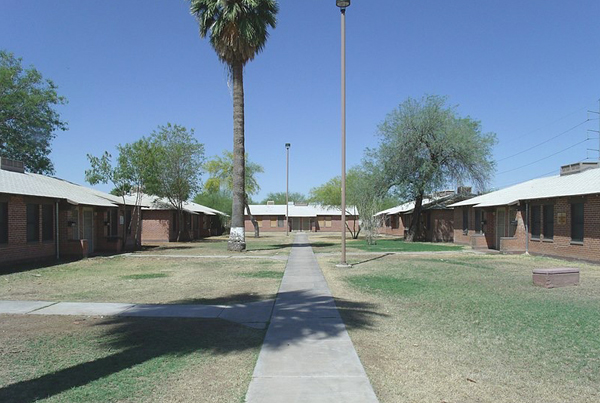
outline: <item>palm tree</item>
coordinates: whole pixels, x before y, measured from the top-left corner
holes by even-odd
[[[227,250],[242,251],[246,248],[244,224],[245,180],[244,113],[243,68],[250,61],[264,48],[268,37],[268,27],[275,28],[278,5],[275,0],[191,0],[191,12],[198,20],[201,38],[210,35],[210,42],[220,60],[229,67],[230,72],[233,82],[233,129],[234,139],[233,150],[234,158],[233,181],[233,195],[231,229]]]

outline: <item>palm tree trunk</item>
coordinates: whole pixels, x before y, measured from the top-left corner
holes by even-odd
[[[241,62],[236,62],[231,66],[233,77],[233,130],[234,134],[233,155],[233,190],[232,213],[230,236],[228,243],[228,250],[233,251],[242,251],[246,249],[244,219],[245,189],[245,169],[244,124],[244,102],[243,79],[243,66]]]

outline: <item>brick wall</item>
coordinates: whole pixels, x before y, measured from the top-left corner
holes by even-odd
[[[142,243],[169,242],[172,234],[171,226],[172,212],[165,210],[144,210],[142,213],[142,235],[141,237]]]
[[[380,231],[381,234],[399,236],[404,236],[405,229],[404,222],[401,218],[399,214],[395,214],[387,216],[383,223],[383,225]]]
[[[554,233],[552,239],[544,239],[544,209],[540,208],[540,234],[539,239],[531,239],[531,212],[529,219],[529,234],[526,233],[525,223],[526,215],[524,204],[520,208],[512,207],[505,207],[505,223],[496,223],[496,209],[486,209],[487,219],[487,224],[485,228],[485,237],[475,235],[472,223],[474,216],[473,208],[469,208],[469,233],[464,235],[462,229],[462,212],[465,207],[454,208],[454,221],[461,224],[454,231],[455,243],[471,245],[475,247],[482,247],[495,248],[496,244],[495,233],[497,225],[504,225],[508,236],[514,229],[514,235],[500,238],[500,251],[508,253],[523,253],[526,249],[527,236],[529,236],[529,250],[530,254],[594,261],[600,262],[600,194],[581,197],[566,197],[531,201],[530,205],[554,205]],[[584,203],[584,237],[583,242],[572,242],[571,237],[571,203]],[[565,216],[566,220],[562,223],[558,218],[559,214]],[[516,221],[516,227],[511,226],[511,221]]]
[[[542,213],[541,235],[539,240],[530,239],[529,244],[529,251],[533,254],[562,257],[577,259],[582,259],[592,261],[600,261],[600,194],[583,197],[560,198],[549,200],[540,201],[540,204],[550,203],[554,203],[554,236],[552,240],[544,239],[543,234],[544,230],[543,225],[543,208]],[[571,242],[571,202],[584,202],[584,238],[582,243]],[[562,224],[558,222],[557,217],[559,213],[566,215],[566,222]]]
[[[436,242],[452,242],[454,235],[454,212],[451,210],[429,210],[422,213],[425,214],[430,214],[429,218],[430,228],[427,228],[425,241]]]
[[[317,232],[341,232],[342,229],[341,216],[326,216],[327,217],[331,217],[331,226],[322,225],[319,223],[325,221],[325,216],[318,216],[319,217],[314,218],[307,217],[303,218],[309,222],[308,231]],[[253,216],[259,223],[259,230],[262,232],[286,232],[285,221],[285,216]],[[358,217],[347,215],[346,218],[348,224],[353,231],[355,227],[358,228]],[[248,215],[245,218],[245,228],[246,232],[254,232],[254,227]],[[278,217],[283,219],[283,226],[279,227],[277,224]],[[292,223],[293,217],[290,217],[290,232],[292,229]],[[275,226],[271,227],[271,220],[275,220]]]
[[[56,219],[53,220],[52,236],[52,240],[42,241],[42,204],[48,204],[53,206],[53,215],[55,215],[55,200],[47,198],[38,198],[15,195],[5,195],[0,195],[0,201],[8,202],[8,244],[0,244],[0,264],[10,263],[42,259],[51,259],[56,257],[56,245],[55,241],[56,233]],[[27,203],[39,204],[39,240],[34,242],[27,242]]]

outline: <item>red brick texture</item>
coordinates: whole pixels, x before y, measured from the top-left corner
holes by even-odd
[[[306,217],[302,219],[304,226],[293,224],[294,220],[298,220],[300,218],[290,217],[289,228],[290,231],[303,229],[304,231],[317,232],[342,232],[341,216],[317,216],[316,218]],[[258,222],[260,232],[286,232],[285,221],[285,216],[253,216]],[[358,229],[358,217],[347,215],[346,218],[348,226],[353,230]],[[254,232],[254,227],[249,216],[245,216],[245,232]],[[278,225],[283,220],[283,226]]]
[[[58,220],[56,218],[56,199],[2,194],[0,200],[8,203],[8,243],[0,245],[0,264],[6,264],[37,260],[44,260],[55,259],[58,253],[59,257],[80,258],[87,257],[90,253],[117,253],[121,251],[123,246],[122,242],[125,223],[118,220],[117,238],[108,236],[109,229],[106,224],[109,210],[113,211],[120,216],[124,216],[123,209],[88,206],[73,206],[63,200],[58,203]],[[39,205],[39,241],[27,242],[27,204]],[[44,204],[52,207],[52,236],[48,239],[43,241],[43,217],[42,213]],[[87,240],[84,235],[84,210],[90,211],[93,215],[91,237]],[[127,245],[133,245],[134,229],[130,234],[126,234]],[[58,221],[58,250],[57,246],[56,227]],[[135,221],[135,213],[132,218]],[[87,247],[91,245],[91,250]]]
[[[553,237],[549,239],[544,239],[544,208],[540,209],[541,214],[539,226],[541,235],[532,240],[531,231],[531,211],[529,215],[529,235],[525,227],[526,212],[524,202],[518,207],[501,207],[505,212],[505,221],[501,223],[496,222],[497,209],[486,209],[487,224],[484,230],[485,236],[475,234],[473,221],[474,217],[474,209],[469,207],[460,207],[455,209],[454,214],[455,221],[461,224],[454,232],[454,243],[470,245],[476,248],[484,248],[497,249],[506,253],[524,253],[527,248],[527,237],[529,237],[528,248],[530,254],[600,262],[600,193],[583,197],[565,197],[531,201],[528,206],[536,206],[553,205]],[[584,215],[583,242],[576,242],[571,239],[572,203],[584,203]],[[469,228],[467,234],[463,234],[462,226],[462,213],[465,208],[469,210]],[[506,236],[499,239],[494,238],[496,230],[499,225],[504,226]]]

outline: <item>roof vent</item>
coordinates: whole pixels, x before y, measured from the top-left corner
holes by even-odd
[[[294,205],[297,206],[308,206],[308,203],[304,202],[294,202]]]
[[[24,166],[23,162],[10,159],[2,157],[0,157],[0,169],[8,171],[23,173],[24,173]]]
[[[562,176],[579,173],[585,171],[589,169],[597,168],[600,166],[598,162],[578,162],[578,163],[561,166],[560,176]]]
[[[472,190],[472,188],[471,187],[463,186],[459,186],[457,190],[457,193],[460,194],[471,194]]]
[[[273,201],[267,201],[267,205],[275,205],[275,202]]]

